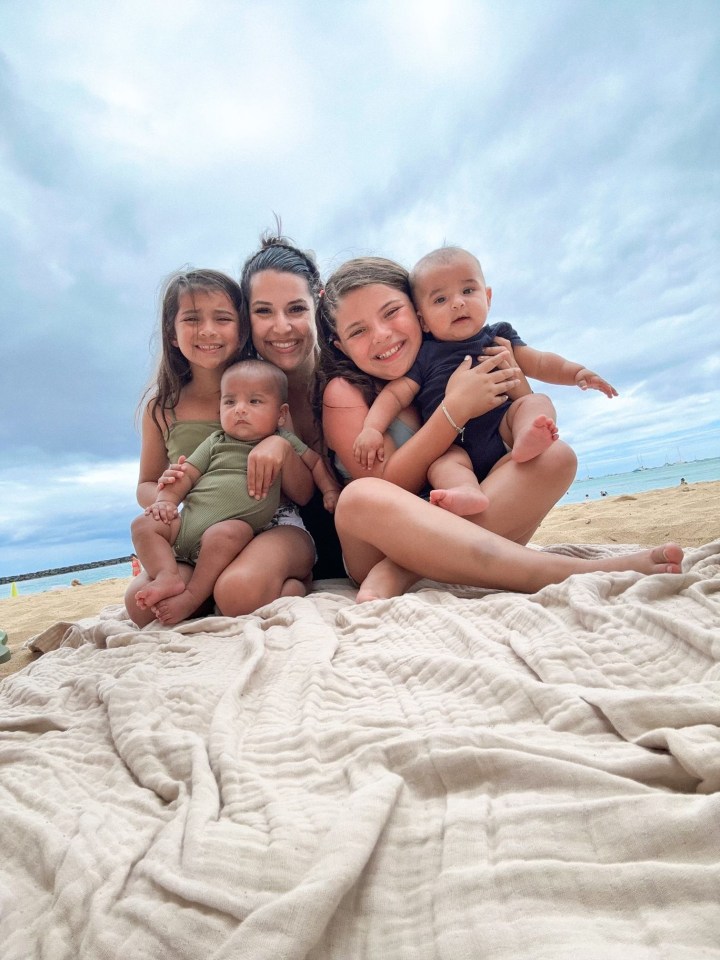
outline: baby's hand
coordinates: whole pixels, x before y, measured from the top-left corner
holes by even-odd
[[[178,458],[178,463],[169,465],[158,480],[158,490],[162,490],[166,485],[170,485],[183,478],[185,471],[184,465],[187,458],[182,455]]]
[[[179,516],[178,508],[176,504],[170,501],[165,501],[159,500],[147,507],[145,511],[145,516],[152,515],[154,519],[168,524]]]
[[[340,487],[335,488],[331,488],[323,492],[323,504],[325,509],[332,514],[335,510],[336,505],[340,494]]]
[[[384,461],[384,435],[374,428],[364,428],[357,437],[353,446],[353,452],[356,460],[364,467],[369,470],[372,468],[376,460],[380,462]]]
[[[601,391],[609,398],[619,395],[617,390],[605,380],[597,374],[587,368],[583,368],[576,374],[575,381],[577,385],[581,390],[594,389]]]

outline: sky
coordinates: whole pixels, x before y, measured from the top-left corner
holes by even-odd
[[[409,266],[442,243],[462,245],[480,258],[493,294],[491,321],[508,320],[531,346],[554,351],[597,370],[620,391],[615,399],[566,387],[546,388],[557,406],[560,432],[579,454],[578,478],[670,462],[720,456],[720,4],[715,0],[503,0],[272,0],[124,0],[121,4],[91,0],[0,0],[0,219],[3,357],[0,379],[0,576],[128,555],[138,467],[137,404],[154,371],[159,288],[166,275],[182,266],[213,267],[235,276],[277,213],[288,236],[315,253],[324,276],[350,257],[377,253]]]

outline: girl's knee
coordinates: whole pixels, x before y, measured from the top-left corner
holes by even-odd
[[[562,440],[558,440],[546,451],[553,454],[555,459],[556,468],[568,472],[574,477],[577,469],[577,456],[572,448]]]
[[[388,482],[377,478],[368,477],[354,480],[342,489],[340,494],[334,515],[336,527],[354,518],[367,509],[371,509],[382,500],[382,491],[387,489]]]

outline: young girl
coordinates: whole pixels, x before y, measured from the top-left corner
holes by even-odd
[[[631,570],[643,573],[678,573],[684,552],[675,544],[614,558],[584,560],[532,550],[525,546],[545,515],[570,486],[577,466],[573,452],[559,439],[528,463],[507,459],[495,467],[482,484],[490,502],[487,509],[470,520],[441,510],[414,495],[424,484],[428,466],[454,442],[458,432],[439,408],[420,429],[410,410],[402,412],[384,438],[385,458],[368,472],[353,457],[353,442],[382,383],[406,375],[418,350],[422,334],[410,293],[408,273],[399,265],[381,258],[358,258],[340,267],[325,284],[322,347],[323,424],[326,441],[353,482],[342,492],[334,515],[348,571],[361,585],[357,601],[398,595],[422,577],[449,583],[532,592],[577,572]],[[518,385],[519,377],[510,353],[498,347],[475,367],[464,361],[448,381],[444,400],[458,427],[498,405],[499,399]]]
[[[190,455],[203,440],[220,428],[220,381],[226,365],[247,355],[248,332],[241,326],[242,294],[237,282],[215,270],[193,270],[172,275],[164,286],[161,314],[161,355],[154,389],[142,412],[142,439],[137,497],[140,507],[148,507],[155,501],[158,479],[173,481],[166,468]],[[300,458],[287,456],[287,440],[275,435],[259,443],[248,460],[248,486],[251,494],[268,489],[283,462],[282,491],[293,500],[304,501],[312,495],[313,484],[308,482],[308,472]],[[299,531],[302,560],[298,568],[300,575],[296,580],[285,563],[282,549],[263,549],[264,574],[270,600],[277,596],[304,594],[303,578],[308,574],[315,551],[306,531]],[[143,573],[134,578],[125,596],[129,616],[141,627],[155,619],[155,610],[139,608],[135,595],[147,586],[148,576]],[[262,603],[251,594],[249,600],[237,602],[229,616],[250,612]],[[263,538],[272,536],[272,530],[259,534],[247,548],[266,543]],[[187,583],[194,568],[181,563],[180,574]],[[173,598],[165,600],[164,616],[172,617]],[[211,542],[204,542],[204,548],[212,549]],[[242,593],[242,582],[236,586]],[[226,612],[218,602],[221,613]]]

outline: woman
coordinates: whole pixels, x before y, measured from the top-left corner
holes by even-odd
[[[311,447],[323,454],[321,428],[314,414],[312,403],[319,352],[316,316],[322,290],[320,275],[313,258],[278,234],[263,237],[260,249],[245,261],[240,284],[249,318],[252,344],[257,355],[281,368],[288,378],[291,422],[288,427]],[[224,615],[235,616],[251,612],[278,595],[304,595],[309,580],[344,575],[338,540],[331,515],[324,508],[317,492],[308,504],[299,509],[290,503],[281,512],[278,524],[255,538],[217,580],[214,595],[217,606]],[[257,485],[270,484],[273,468],[267,453],[268,440],[264,442],[263,475]]]
[[[358,601],[401,594],[422,576],[444,582],[531,592],[576,573],[600,570],[635,570],[642,573],[679,572],[683,551],[674,544],[621,557],[585,561],[525,548],[544,516],[566,491],[575,475],[576,461],[572,450],[559,440],[533,460],[520,464],[508,457],[498,463],[481,485],[490,506],[471,520],[450,514],[414,496],[424,485],[428,466],[456,440],[458,427],[504,401],[508,391],[518,384],[519,371],[512,364],[512,355],[500,348],[473,368],[466,361],[450,379],[443,401],[452,418],[439,408],[419,430],[411,410],[401,415],[385,437],[385,459],[366,472],[354,459],[352,446],[381,383],[403,376],[413,363],[422,335],[410,294],[408,275],[402,266],[381,258],[357,258],[339,268],[325,284],[322,354],[322,419],[325,439],[351,483],[340,496],[335,518],[348,572],[360,585]]]

